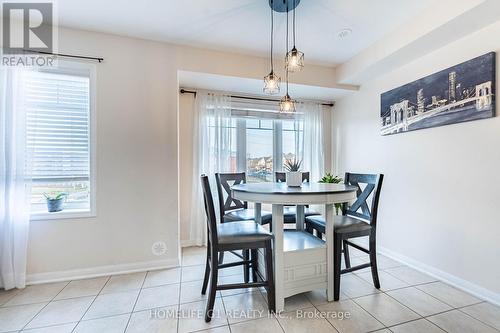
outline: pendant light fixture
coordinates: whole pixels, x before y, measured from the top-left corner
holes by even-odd
[[[289,72],[297,72],[302,70],[304,66],[304,53],[298,50],[297,49],[295,43],[296,38],[295,37],[295,26],[296,28],[295,11],[296,7],[295,0],[293,0],[294,4],[293,8],[293,48],[287,53],[285,61],[285,66]]]
[[[280,108],[280,112],[295,112],[296,110],[295,105],[295,101],[290,97],[288,92],[289,80],[288,78],[289,74],[288,66],[285,66],[286,84],[286,92],[285,96],[281,99],[279,104]],[[287,7],[286,18],[286,50],[288,50],[289,45],[288,40],[289,32],[288,25],[289,27],[288,21],[289,23],[288,16],[288,9]]]
[[[272,95],[276,94],[280,92],[280,88],[281,78],[274,73],[273,60],[273,42],[274,20],[274,11],[272,5],[272,0],[271,2],[271,25],[270,48],[270,53],[271,71],[268,75],[264,77],[264,86],[263,91],[267,94]]]

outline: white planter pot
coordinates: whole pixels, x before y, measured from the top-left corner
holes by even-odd
[[[286,180],[287,186],[294,187],[300,187],[302,184],[302,172],[298,171],[299,172],[287,172],[286,175]]]

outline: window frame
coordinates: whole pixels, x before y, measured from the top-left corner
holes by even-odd
[[[59,74],[63,74],[85,76],[89,77],[89,169],[89,184],[90,188],[89,199],[89,209],[65,209],[59,212],[30,212],[30,221],[40,221],[68,219],[93,218],[97,216],[97,198],[96,152],[96,65],[87,63],[74,61],[58,60],[57,67],[39,69],[39,71]]]

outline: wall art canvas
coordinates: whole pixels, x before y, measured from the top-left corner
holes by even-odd
[[[386,92],[381,95],[381,135],[387,135],[458,123],[481,119],[495,117],[495,95],[496,91],[495,68],[496,53],[492,52],[486,54]]]

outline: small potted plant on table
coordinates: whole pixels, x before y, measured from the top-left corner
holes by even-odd
[[[344,181],[343,180],[341,177],[332,175],[331,173],[326,173],[325,176],[323,176],[319,182],[320,183],[327,183],[338,184]],[[336,203],[335,206],[336,215],[339,215],[339,212],[341,212],[342,203]]]
[[[287,186],[294,187],[300,187],[302,184],[302,172],[299,171],[302,163],[302,161],[298,161],[295,159],[286,159],[284,164],[284,168],[287,172],[286,175],[286,182]]]
[[[67,193],[63,192],[55,192],[57,193],[50,194],[44,193],[47,203],[48,212],[58,212],[63,210],[63,206],[65,198],[67,197]]]

